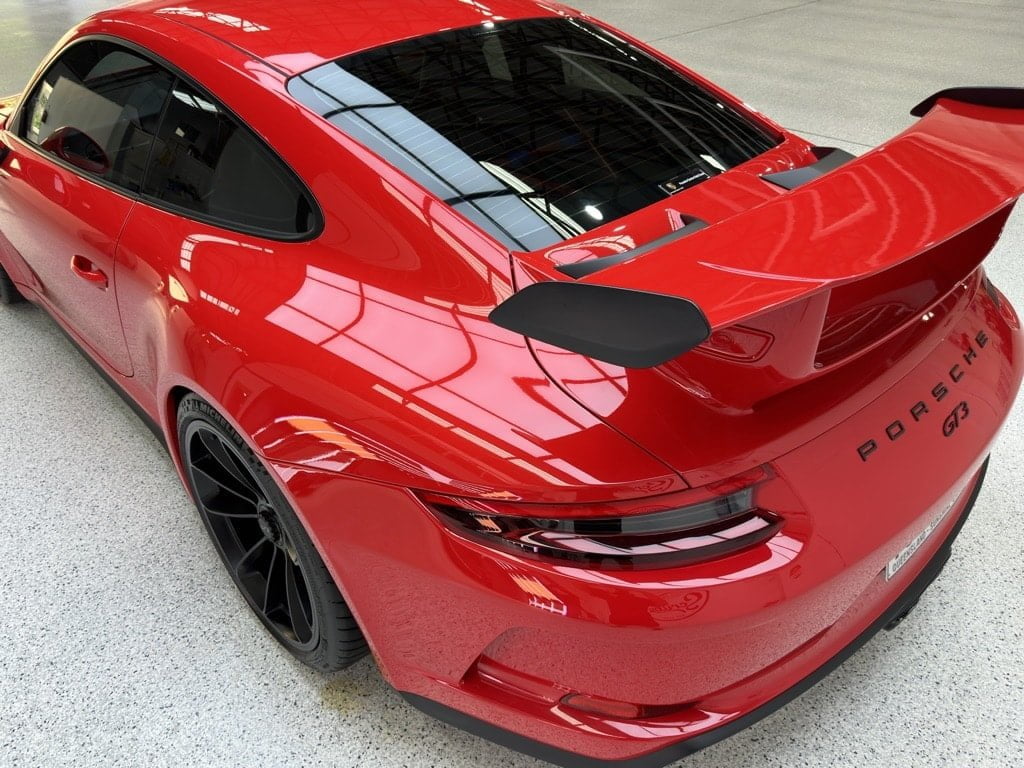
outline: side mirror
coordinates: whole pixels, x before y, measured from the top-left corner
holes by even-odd
[[[70,127],[63,127],[53,132],[41,145],[41,148],[79,169],[92,174],[103,176],[110,170],[110,162],[103,148],[89,136],[80,130]]]

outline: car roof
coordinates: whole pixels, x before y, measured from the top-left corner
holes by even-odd
[[[162,0],[144,0],[124,6],[112,15],[126,16],[157,15],[221,40],[273,65],[287,74],[296,74],[349,54],[400,40],[454,28],[507,19],[547,17],[568,14],[572,10],[558,4],[531,0],[291,0],[195,0],[185,3]]]

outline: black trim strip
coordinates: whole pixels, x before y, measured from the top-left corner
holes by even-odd
[[[707,222],[693,217],[683,217],[685,226],[643,245],[621,253],[556,267],[557,270],[575,279],[582,278],[618,264],[631,260],[707,227]]]
[[[910,114],[915,117],[922,117],[932,109],[939,99],[945,98],[972,105],[990,107],[1010,109],[1024,109],[1024,88],[1010,87],[999,87],[970,86],[966,87],[957,87],[941,90],[930,96],[911,109]]]
[[[442,200],[445,204],[453,206],[463,202],[472,202],[479,199],[488,199],[492,198],[513,196],[521,198],[525,195],[510,189],[505,189],[461,194]]]
[[[927,588],[937,577],[950,557],[953,543],[967,519],[979,495],[988,466],[987,457],[979,472],[973,489],[962,514],[943,544],[905,591],[867,628],[849,644],[815,671],[773,699],[745,715],[697,736],[673,744],[666,748],[635,758],[623,760],[603,760],[587,757],[516,734],[419,695],[406,692],[399,692],[408,703],[431,716],[493,742],[565,768],[660,768],[709,746],[750,726],[781,708],[823,679],[851,656],[878,632],[898,622],[917,601]]]
[[[819,159],[810,165],[785,171],[761,175],[762,179],[787,190],[791,190],[820,177],[851,160],[856,159],[855,156],[841,149],[829,147],[814,147],[812,150]]]
[[[363,109],[376,109],[394,107],[400,106],[395,102],[389,102],[385,103],[377,103],[359,104],[348,106],[340,107],[321,114],[323,118],[328,119],[347,112]]]

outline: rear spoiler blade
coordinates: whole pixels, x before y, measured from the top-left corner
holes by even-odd
[[[490,316],[494,324],[596,359],[633,368],[652,367],[671,360],[705,341],[712,332],[828,289],[895,267],[975,225],[1024,194],[1024,88],[959,88],[938,92],[912,110],[923,118],[903,133],[857,159],[829,152],[807,173],[785,180],[765,180],[793,190],[722,222],[707,227],[687,227],[686,237],[669,237],[627,259],[616,257],[600,269],[564,270],[578,278],[529,284],[494,309]]]

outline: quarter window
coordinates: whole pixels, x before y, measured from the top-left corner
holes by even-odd
[[[63,54],[40,81],[27,103],[23,133],[26,140],[84,172],[134,192],[139,190],[162,110],[173,79],[168,72],[125,48],[103,41],[88,41],[76,45]]]
[[[312,230],[314,223],[313,208],[305,191],[287,168],[249,131],[240,125],[207,95],[179,80],[174,85],[156,141],[143,194],[156,200],[232,227],[284,235],[302,235]]]

